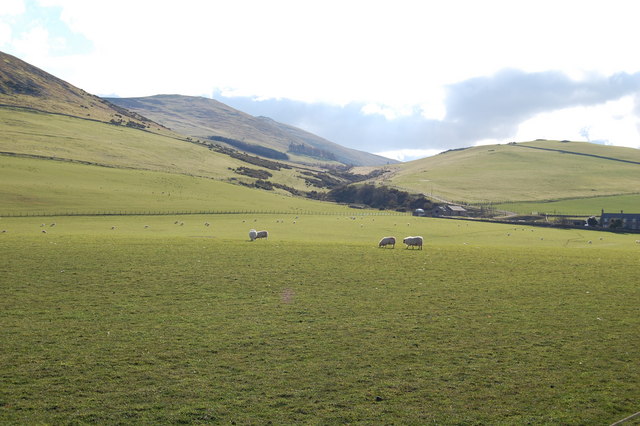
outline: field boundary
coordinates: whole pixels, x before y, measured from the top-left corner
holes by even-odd
[[[296,211],[279,211],[257,210],[197,210],[193,211],[185,210],[180,211],[175,210],[171,211],[121,211],[81,212],[14,212],[0,213],[0,217],[38,217],[93,216],[168,216],[191,215],[224,215],[247,214],[276,215],[315,215],[338,216],[406,216],[411,214],[407,212],[393,212],[389,211],[373,212],[327,212],[302,210]]]

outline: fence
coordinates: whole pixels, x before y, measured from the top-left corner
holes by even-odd
[[[187,210],[177,211],[117,211],[82,212],[9,212],[0,214],[0,217],[51,217],[74,216],[165,216],[188,215],[223,215],[242,214],[247,215],[251,214],[288,215],[316,215],[339,216],[406,216],[411,214],[407,212],[383,211],[378,212],[372,211],[350,211],[338,212],[297,210],[287,211],[251,210],[211,210],[191,211]]]

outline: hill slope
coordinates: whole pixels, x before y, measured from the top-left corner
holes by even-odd
[[[466,202],[503,201],[529,201],[571,198],[587,198],[619,194],[632,194],[640,192],[640,150],[578,142],[536,141],[535,142],[501,145],[480,146],[459,150],[452,150],[435,156],[385,168],[390,172],[375,180],[386,184],[447,199]]]
[[[306,146],[332,155],[339,163],[358,165],[380,165],[397,163],[393,160],[361,151],[347,148],[295,127],[280,123],[265,117],[255,117],[230,107],[213,99],[175,95],[159,95],[150,97],[134,98],[107,98],[110,102],[148,117],[182,134],[203,138],[218,136],[267,147],[282,152],[288,152],[291,143]],[[331,163],[331,156],[316,158],[288,153],[292,161],[302,163]]]
[[[167,129],[138,114],[112,104],[105,100],[90,94],[40,69],[4,52],[0,52],[0,105],[7,106],[12,106],[100,121],[163,133],[169,133]]]

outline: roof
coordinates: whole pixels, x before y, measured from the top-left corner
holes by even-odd
[[[449,205],[446,207],[453,211],[463,212],[467,212],[466,211],[463,207],[454,205]]]

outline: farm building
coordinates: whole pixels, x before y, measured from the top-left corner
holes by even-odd
[[[622,211],[619,213],[606,213],[602,211],[600,222],[601,226],[605,228],[616,228],[634,230],[640,230],[640,213],[625,213]]]
[[[440,206],[434,210],[434,216],[467,216],[467,210],[461,206],[455,205],[448,205],[444,206]]]

